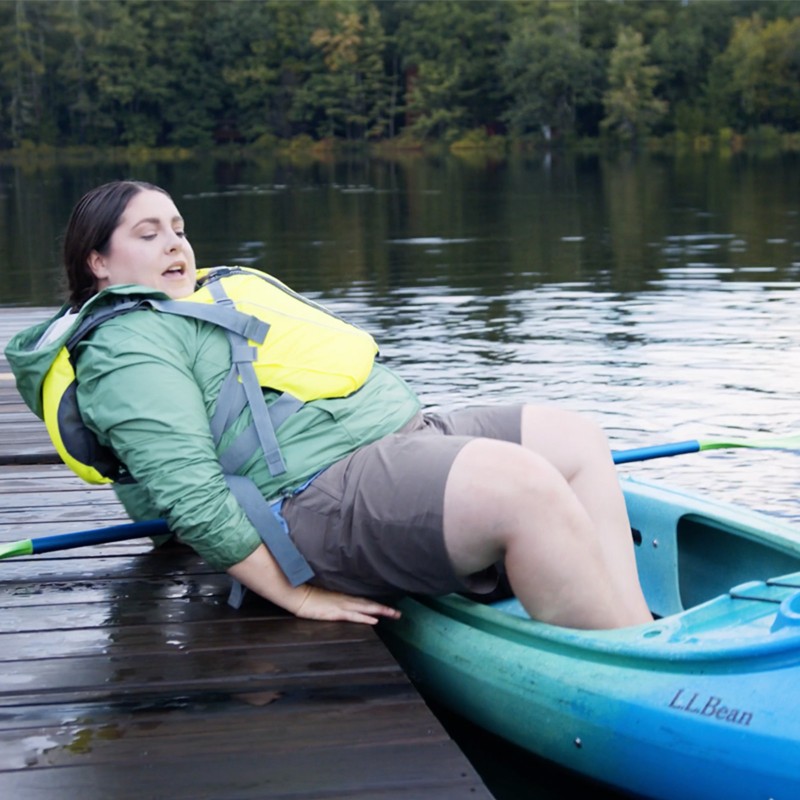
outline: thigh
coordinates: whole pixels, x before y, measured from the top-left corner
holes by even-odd
[[[313,582],[331,589],[361,596],[385,597],[400,593],[442,594],[454,591],[490,591],[498,581],[494,569],[461,578],[455,573],[444,543],[444,493],[452,462],[472,437],[460,435],[443,435],[443,427],[419,422],[413,431],[392,435],[364,447],[324,471],[304,491],[284,502],[283,513],[294,541],[316,573]]]

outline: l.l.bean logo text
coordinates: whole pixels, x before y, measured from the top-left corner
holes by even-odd
[[[703,695],[683,689],[679,689],[670,702],[669,707],[683,712],[695,714],[733,724],[743,726],[749,726],[753,718],[752,712],[725,705],[722,698],[711,695]]]

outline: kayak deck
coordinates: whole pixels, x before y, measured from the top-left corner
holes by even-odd
[[[614,631],[581,632],[576,635],[563,629],[551,629],[555,637],[566,643],[577,639],[582,649],[603,651],[640,659],[707,660],[753,658],[778,655],[787,651],[796,652],[800,649],[800,572],[765,581],[754,581],[733,587],[728,592],[691,609],[647,625]],[[515,597],[491,604],[490,609],[530,622],[530,617]],[[538,624],[534,636],[547,636],[548,626],[539,631]]]

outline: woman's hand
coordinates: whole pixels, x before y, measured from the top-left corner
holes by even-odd
[[[230,575],[256,593],[301,618],[331,621],[348,621],[375,625],[380,617],[399,619],[400,612],[390,607],[369,599],[333,592],[308,584],[292,587],[288,582],[266,547],[262,544],[247,557],[228,569]]]
[[[375,625],[380,617],[385,617],[391,619],[397,619],[401,616],[398,610],[375,601],[360,597],[334,592],[318,587],[306,584],[304,588],[305,594],[297,608],[292,612],[298,617],[308,619],[332,621],[347,621]]]

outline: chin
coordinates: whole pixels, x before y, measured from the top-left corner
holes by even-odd
[[[173,285],[162,287],[162,291],[172,299],[184,299],[194,293],[195,288],[194,283],[178,286]]]

